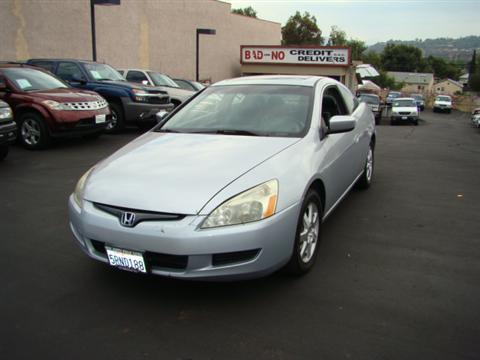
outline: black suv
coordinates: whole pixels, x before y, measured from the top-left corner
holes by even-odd
[[[13,119],[13,115],[11,109],[8,104],[0,100],[0,161],[6,157],[8,153],[8,146],[15,141],[16,135],[16,124]]]
[[[115,132],[122,129],[128,123],[135,123],[139,125],[143,123],[150,123],[155,121],[155,114],[161,110],[170,110],[174,107],[170,102],[170,98],[167,92],[157,88],[148,86],[144,86],[128,82],[114,69],[110,65],[85,60],[63,59],[31,59],[26,62],[30,65],[41,67],[53,73],[58,77],[69,83],[73,87],[95,91],[108,101],[112,114],[112,119],[106,129],[107,132]]]

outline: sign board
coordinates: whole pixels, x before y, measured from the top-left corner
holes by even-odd
[[[241,64],[289,64],[298,65],[343,66],[349,66],[351,61],[350,53],[350,49],[346,47],[295,47],[273,46],[250,46],[246,45],[241,47]]]

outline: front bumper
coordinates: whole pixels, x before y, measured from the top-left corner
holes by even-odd
[[[106,107],[102,109],[83,111],[78,110],[76,111],[60,111],[56,112],[52,111],[51,114],[52,125],[50,129],[50,136],[57,138],[91,134],[101,132],[106,128],[111,119],[111,114],[109,108]],[[97,123],[96,116],[98,115],[105,115],[105,122],[101,123]]]
[[[125,116],[125,120],[128,122],[133,122],[137,121],[144,122],[155,122],[156,120],[155,114],[162,110],[171,111],[174,107],[172,103],[164,104],[154,104],[150,103],[134,102],[130,98],[122,98],[122,102]]]
[[[89,201],[85,201],[81,210],[70,195],[69,204],[70,227],[77,242],[87,255],[97,260],[109,263],[102,247],[106,245],[114,247],[143,253],[147,263],[148,272],[158,275],[188,279],[221,280],[245,279],[265,276],[279,269],[289,261],[293,250],[298,216],[300,208],[298,203],[267,219],[248,224],[201,230],[197,228],[206,216],[191,215],[175,221],[148,221],[142,222],[131,228],[121,226],[117,217],[100,210]],[[149,263],[148,259],[166,257],[173,261],[175,265],[170,266],[171,261],[160,263]],[[234,254],[245,254],[250,252],[253,256],[239,260]],[[220,257],[225,260],[219,264],[214,261]],[[184,259],[184,266],[180,265]]]
[[[14,121],[8,121],[10,122],[0,123],[0,145],[8,145],[14,143],[14,142],[16,138],[16,133],[17,129],[16,124]]]
[[[395,122],[417,122],[418,120],[418,115],[393,115],[392,117],[391,115],[391,120]]]

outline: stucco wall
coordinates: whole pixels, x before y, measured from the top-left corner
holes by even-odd
[[[215,81],[240,75],[240,44],[266,44],[279,45],[281,40],[281,25],[277,23],[231,14],[231,4],[213,0],[121,0],[121,6],[96,6],[97,59],[119,68],[132,67],[160,70],[172,76],[193,79],[195,75],[195,28],[214,28],[217,35],[211,36],[202,35],[200,41],[200,78]],[[91,59],[90,0],[0,0],[0,60],[21,60],[33,57],[57,57]]]

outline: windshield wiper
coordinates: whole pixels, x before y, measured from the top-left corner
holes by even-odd
[[[243,130],[223,129],[218,129],[214,130],[206,130],[192,131],[188,131],[189,133],[202,134],[213,134],[232,135],[239,135],[254,136],[258,136],[260,135],[256,133],[251,131]]]
[[[182,131],[170,129],[163,129],[161,128],[155,131],[157,132],[172,133],[183,133]]]

